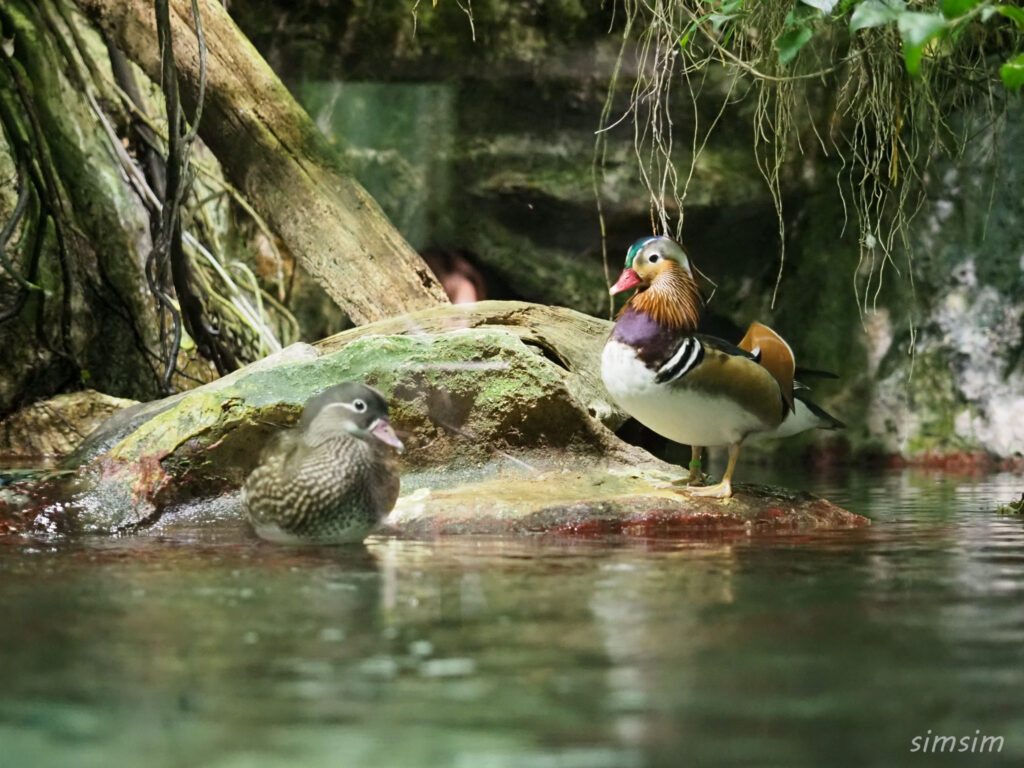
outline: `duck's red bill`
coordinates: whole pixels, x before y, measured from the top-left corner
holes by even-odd
[[[614,295],[634,287],[640,283],[641,279],[634,269],[630,268],[626,268],[621,273],[616,283],[609,290],[610,294]]]
[[[375,437],[385,443],[394,447],[400,452],[404,449],[404,445],[397,436],[390,424],[386,419],[378,419],[371,428],[370,431]]]

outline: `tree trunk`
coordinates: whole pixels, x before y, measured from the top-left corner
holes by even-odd
[[[445,303],[443,291],[425,264],[390,223],[378,205],[342,165],[341,159],[219,4],[213,0],[199,0],[204,36],[209,49],[205,104],[198,132],[219,160],[227,178],[241,190],[298,259],[356,324],[360,324]],[[159,83],[160,61],[153,7],[151,0],[79,0],[79,4],[129,57]],[[171,25],[183,100],[191,114],[199,87],[199,49],[189,1],[171,0]]]
[[[3,364],[0,368],[0,415],[36,398],[79,386],[85,381],[108,394],[143,399],[159,396],[159,319],[146,288],[143,266],[151,246],[148,214],[130,186],[111,164],[109,142],[91,106],[87,89],[62,52],[64,31],[52,4],[29,0],[4,0],[0,5],[0,39],[9,40],[0,56],[0,227],[12,228],[3,249],[11,263],[0,270],[0,337],[3,341]],[[15,200],[24,193],[29,201],[20,222],[14,214]],[[43,290],[30,289],[18,284],[16,273]],[[190,373],[204,381],[210,378],[205,370],[192,369]]]

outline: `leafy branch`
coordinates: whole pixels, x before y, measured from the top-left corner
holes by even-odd
[[[774,40],[780,62],[789,63],[813,39],[816,30],[829,23],[846,22],[851,34],[870,28],[894,27],[899,34],[906,70],[913,76],[920,76],[922,60],[926,56],[948,56],[956,42],[976,23],[989,23],[992,19],[1002,17],[1016,25],[1019,46],[1024,37],[1024,10],[1018,6],[981,0],[941,0],[937,2],[911,4],[902,0],[799,0],[786,17],[785,30]],[[1019,91],[1024,84],[1024,53],[1016,52],[999,69],[1004,85],[1011,91]]]

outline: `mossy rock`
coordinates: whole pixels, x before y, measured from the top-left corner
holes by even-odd
[[[72,495],[79,525],[107,530],[134,526],[151,519],[167,506],[236,489],[258,461],[263,445],[276,431],[295,422],[309,397],[343,380],[362,380],[382,390],[390,399],[393,423],[407,443],[402,465],[407,469],[442,465],[450,469],[521,460],[520,455],[542,464],[555,454],[597,458],[625,448],[605,425],[617,428],[626,417],[611,405],[597,375],[599,352],[609,324],[574,312],[514,303],[490,303],[464,308],[439,308],[346,331],[315,346],[300,344],[221,379],[180,395],[126,409],[101,427],[61,465],[71,486],[56,491]]]

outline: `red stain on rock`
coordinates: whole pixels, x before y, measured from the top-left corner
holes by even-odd
[[[694,539],[759,535],[807,529],[851,529],[871,524],[867,519],[812,496],[750,486],[747,491],[727,501],[701,499],[653,500],[649,497],[617,497],[613,500],[586,501],[543,509],[517,517],[494,514],[484,505],[451,513],[443,508],[422,517],[404,520],[393,528],[401,535],[413,537],[432,537],[462,534],[499,535],[513,533],[529,533],[586,538],[620,535],[648,538]]]

